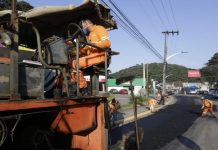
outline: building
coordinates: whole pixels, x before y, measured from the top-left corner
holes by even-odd
[[[116,83],[116,79],[108,79],[108,91],[112,90],[110,89],[115,89],[119,91],[119,90],[124,89],[130,90],[129,89],[130,82],[128,82],[118,85]],[[134,94],[138,95],[139,94],[139,90],[143,88],[143,78],[136,78],[132,81],[134,82],[132,83],[134,87]]]
[[[127,89],[129,92],[130,94],[129,88],[130,82],[128,82],[118,85],[116,83],[116,79],[108,79],[108,91],[112,90],[110,89],[115,89],[119,91],[122,89]],[[143,87],[143,78],[135,78],[133,81],[134,90],[134,94],[138,95],[139,93],[139,89],[140,91]],[[99,91],[105,92],[105,76],[99,76]],[[86,81],[89,82],[90,82],[90,76],[85,76]]]

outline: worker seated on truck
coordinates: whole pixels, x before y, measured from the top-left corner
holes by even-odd
[[[150,110],[150,112],[153,112],[151,113],[155,112],[155,106],[157,103],[157,101],[153,98],[155,97],[150,97],[148,101],[148,105]]]
[[[202,103],[202,108],[201,106],[202,112],[202,117],[206,116],[207,112],[210,112],[213,117],[216,118],[216,116],[213,110],[213,107],[214,105],[212,101],[204,97],[201,97]]]
[[[87,84],[86,80],[85,80],[83,71],[80,69],[82,69],[104,62],[106,58],[105,57],[105,52],[99,49],[86,45],[85,47],[80,49],[79,52],[80,50],[79,67],[80,68],[79,75],[79,83],[80,91],[82,95],[87,95],[89,91],[88,92]],[[108,33],[104,27],[100,25],[95,25],[92,21],[88,19],[85,19],[81,21],[80,24],[85,34],[86,34],[87,42],[98,47],[105,49],[110,48],[111,43],[110,43],[108,35]],[[71,77],[72,82],[76,82],[76,60],[73,60],[72,63],[72,68]]]

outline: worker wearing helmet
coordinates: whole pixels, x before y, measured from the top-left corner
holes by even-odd
[[[104,27],[100,25],[96,25],[91,21],[88,19],[84,19],[86,20],[82,20],[81,23],[80,23],[84,32],[87,36],[87,42],[96,46],[104,49],[106,48],[110,48],[111,43],[110,43],[108,35],[108,33]],[[81,69],[86,68],[93,65],[101,63],[105,61],[105,52],[96,48],[86,45],[84,48],[80,49],[80,54],[84,55],[83,56],[79,58],[79,68]],[[80,89],[82,89],[82,92],[85,88],[87,91],[87,84],[82,71],[80,71],[79,74]],[[71,77],[72,75],[72,81],[76,82],[76,72],[74,71],[72,71]],[[73,70],[75,70],[76,66],[76,60],[73,60],[72,62],[72,66]]]
[[[210,112],[212,116],[216,118],[215,114],[213,110],[213,102],[211,100],[204,98],[206,97],[201,97],[202,103],[202,109],[201,107],[202,111],[202,117],[203,117],[208,113],[206,112]]]

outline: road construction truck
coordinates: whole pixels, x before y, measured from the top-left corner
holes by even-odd
[[[16,0],[12,0],[12,5],[11,10],[4,10],[0,11],[0,149],[7,150],[67,150],[71,149],[94,150],[101,150],[108,149],[108,138],[110,126],[106,94],[99,93],[99,75],[105,75],[105,83],[107,86],[108,65],[110,64],[111,56],[118,54],[110,49],[101,49],[105,54],[106,57],[105,62],[92,66],[86,67],[83,71],[90,76],[89,89],[91,94],[87,95],[81,95],[79,88],[79,78],[73,86],[69,78],[70,72],[69,63],[74,59],[78,62],[79,60],[79,49],[85,46],[95,47],[86,41],[86,38],[79,24],[81,19],[87,18],[109,30],[116,29],[116,23],[110,13],[110,9],[106,5],[94,0],[87,0],[78,6],[71,5],[67,6],[47,6],[34,8],[26,12],[17,11],[16,6]],[[75,71],[79,72],[79,62]],[[66,41],[72,41],[70,47]],[[75,57],[71,56],[72,51],[74,51]]]

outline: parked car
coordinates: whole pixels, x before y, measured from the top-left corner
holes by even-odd
[[[195,86],[190,86],[192,87],[186,87],[185,90],[187,94],[189,94],[193,95],[197,94],[197,91],[199,91],[199,88]]]
[[[218,89],[211,89],[210,88],[209,93],[208,95],[214,98],[218,98]]]
[[[217,99],[218,97],[218,91],[215,91],[217,92],[213,94],[213,98]]]
[[[208,91],[204,90],[199,90],[201,91],[197,91],[198,96],[199,95],[203,95],[201,96],[205,95],[208,95]]]
[[[128,94],[128,90],[126,89],[121,89],[119,92],[119,94]]]
[[[116,89],[111,89],[110,88],[109,93],[114,94],[119,94],[119,91]]]

